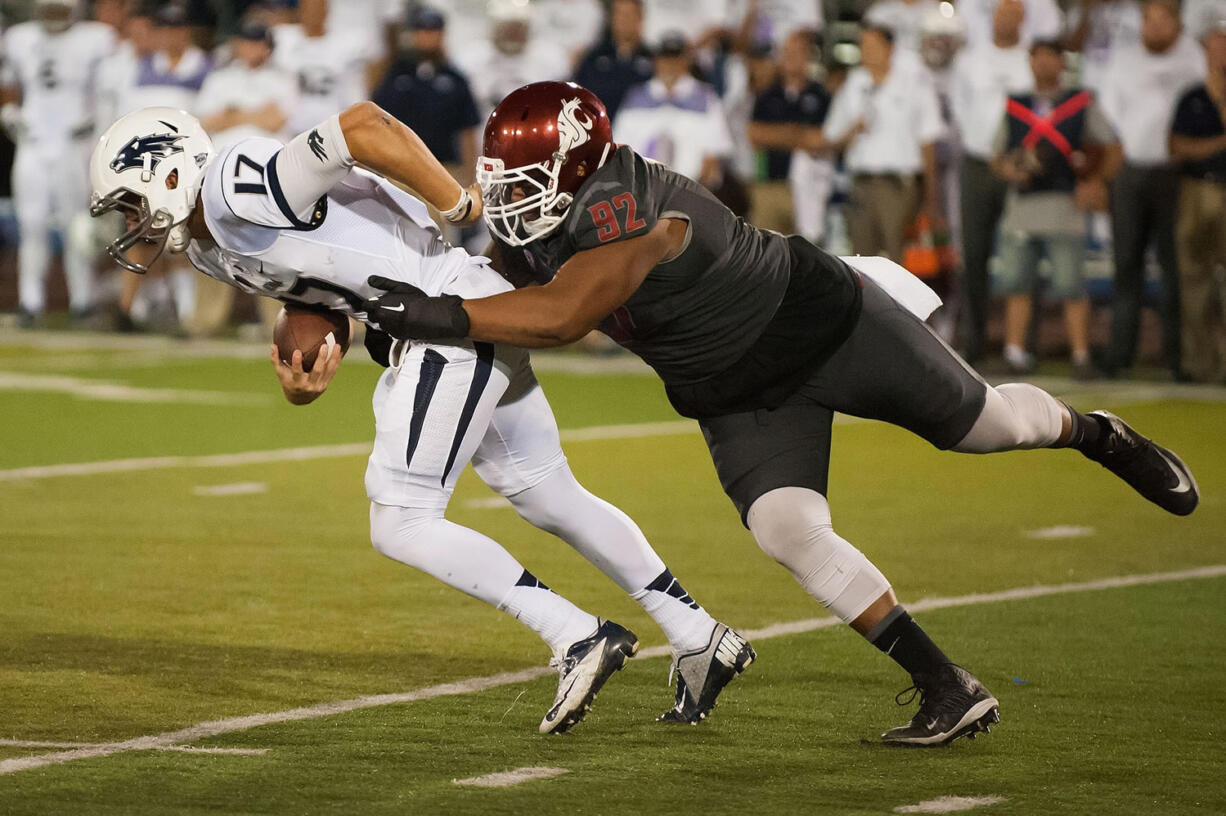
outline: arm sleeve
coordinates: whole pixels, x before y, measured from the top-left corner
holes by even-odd
[[[1086,130],[1085,137],[1087,142],[1099,145],[1110,145],[1118,143],[1118,138],[1111,124],[1106,117],[1099,102],[1095,99],[1089,105],[1086,117]]]
[[[837,142],[846,136],[854,122],[850,111],[851,99],[851,93],[848,87],[848,83],[844,82],[843,86],[834,96],[825,120],[824,127],[826,138],[833,142]]]
[[[997,157],[1002,156],[1006,151],[1008,140],[1008,118],[1007,116],[1001,120],[996,129],[992,143],[992,156]]]
[[[347,175],[355,164],[340,127],[338,114],[333,116],[308,132],[300,134],[274,155],[267,165],[268,186],[271,194],[281,213],[297,227],[305,228],[320,198]]]
[[[285,146],[271,138],[253,138],[240,141],[222,156],[218,180],[222,199],[231,214],[242,221],[266,227],[308,230],[317,227],[326,213],[326,192],[346,176],[354,164],[341,132],[337,115],[317,127],[297,137]]]

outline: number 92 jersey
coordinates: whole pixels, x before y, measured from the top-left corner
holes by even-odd
[[[445,243],[422,202],[378,176],[355,168],[337,178],[312,179],[313,151],[327,149],[317,130],[284,146],[274,138],[244,138],[216,157],[208,168],[201,194],[206,223],[215,243],[193,239],[186,254],[195,266],[207,275],[245,291],[289,302],[328,307],[365,321],[365,300],[381,293],[366,284],[372,274],[407,282],[432,295],[447,293],[469,298],[483,297],[511,288],[485,262]],[[290,201],[307,201],[295,211]]]

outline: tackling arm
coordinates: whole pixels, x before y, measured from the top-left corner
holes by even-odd
[[[559,269],[553,280],[544,286],[532,286],[485,298],[465,301],[453,295],[430,297],[410,285],[377,277],[370,279],[371,286],[386,290],[386,294],[371,299],[369,313],[383,331],[402,339],[433,340],[466,336],[490,342],[503,342],[527,348],[555,347],[574,342],[587,334],[635,292],[654,267],[673,256],[682,247],[688,224],[676,219],[663,219],[647,234],[577,253]]]

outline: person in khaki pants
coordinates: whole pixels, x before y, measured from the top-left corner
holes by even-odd
[[[893,36],[889,30],[868,25],[861,32],[861,66],[853,69],[833,100],[823,131],[828,144],[834,151],[845,151],[845,163],[852,176],[851,204],[848,214],[848,226],[854,254],[883,255],[895,261],[901,260],[906,230],[923,204],[934,219],[940,220],[935,144],[945,131],[933,82],[905,61],[893,59]]]
[[[1226,19],[1215,21],[1203,37],[1208,70],[1206,82],[1189,89],[1179,100],[1168,141],[1172,158],[1181,162],[1180,198],[1176,227],[1176,241],[1180,274],[1182,325],[1181,336],[1183,368],[1194,380],[1222,382],[1226,379],[1226,302],[1219,277],[1226,266],[1226,88]]]

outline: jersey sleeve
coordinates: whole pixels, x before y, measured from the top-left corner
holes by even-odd
[[[219,158],[220,171],[212,182],[230,215],[237,219],[261,226],[282,229],[310,230],[319,226],[326,214],[326,193],[349,173],[354,164],[335,116],[322,124],[300,135],[284,146],[275,139],[260,137],[245,139],[237,143]]]
[[[645,161],[628,148],[618,148],[611,160],[615,165],[606,173],[602,171],[580,190],[564,226],[574,252],[579,252],[649,233],[657,224],[656,202],[651,190]]]

